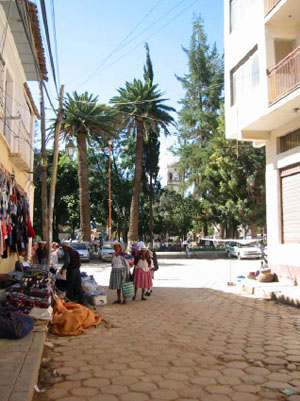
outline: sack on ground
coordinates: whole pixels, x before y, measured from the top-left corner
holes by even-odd
[[[5,307],[0,309],[0,338],[19,339],[27,335],[32,329],[34,325],[34,321],[30,316],[22,314],[16,310],[16,308],[11,306]]]

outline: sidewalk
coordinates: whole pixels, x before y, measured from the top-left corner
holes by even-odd
[[[12,340],[0,339],[0,401],[31,401],[34,393],[34,386],[37,382],[46,334],[45,332],[31,332],[24,338],[17,340]]]

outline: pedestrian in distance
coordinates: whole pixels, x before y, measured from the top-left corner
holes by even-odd
[[[150,270],[151,264],[151,259],[149,256],[148,249],[144,246],[142,246],[139,251],[139,253],[135,260],[134,278],[135,294],[132,300],[135,300],[139,288],[142,290],[141,300],[146,300],[145,295],[145,290],[152,287],[152,279]]]
[[[57,270],[58,266],[58,244],[57,242],[53,242],[51,246],[50,261],[50,263],[51,267]]]
[[[39,241],[37,251],[36,249],[36,254],[38,261],[39,264],[42,265],[46,265],[47,258],[46,245],[46,241]]]
[[[63,242],[62,246],[64,253],[64,263],[60,271],[60,274],[64,275],[66,269],[66,295],[69,300],[82,304],[83,300],[81,284],[80,268],[81,264],[79,252],[71,247],[69,242]]]
[[[129,277],[130,266],[129,264],[130,256],[124,251],[122,251],[122,246],[120,242],[115,242],[113,245],[115,252],[112,257],[112,268],[110,276],[109,289],[112,290],[117,290],[117,300],[112,303],[122,304],[121,295],[121,290],[122,284],[126,282]],[[123,303],[126,304],[127,302],[127,298],[123,298]]]
[[[148,249],[149,256],[151,259],[151,264],[150,271],[152,279],[152,283],[153,282],[155,271],[157,271],[159,268],[158,262],[157,255],[152,246],[149,246]],[[151,296],[151,295],[153,291],[152,288],[154,287],[150,287],[145,294],[147,296]]]
[[[188,258],[189,258],[191,254],[189,246],[189,243],[188,239],[186,239],[183,241],[183,245],[185,253],[187,257]]]

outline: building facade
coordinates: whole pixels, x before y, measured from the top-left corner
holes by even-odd
[[[167,186],[177,192],[181,192],[182,190],[181,186],[182,182],[182,179],[179,174],[179,170],[176,164],[176,163],[167,166]]]
[[[34,187],[33,181],[34,141],[34,131],[35,121],[39,114],[32,97],[27,82],[45,79],[47,74],[44,53],[38,19],[38,13],[35,4],[26,0],[21,2],[9,1],[0,1],[0,114],[0,175],[1,189],[0,193],[1,199],[1,227],[5,227],[5,233],[1,238],[0,273],[4,273],[13,269],[18,253],[24,256],[29,251],[29,247],[23,242],[27,240],[27,217],[32,219]],[[5,242],[9,236],[10,230],[14,229],[17,224],[17,235],[24,234],[24,239],[14,238],[11,246]],[[13,214],[15,209],[16,213],[24,213],[18,221]]]
[[[281,278],[296,281],[300,280],[300,123],[300,13],[299,0],[225,0],[225,102],[226,138],[242,141],[252,141],[255,147],[266,146],[266,191],[269,265]]]

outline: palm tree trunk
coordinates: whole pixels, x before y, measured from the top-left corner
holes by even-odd
[[[88,173],[87,153],[87,149],[86,140],[87,136],[86,132],[77,134],[78,156],[78,175],[79,189],[80,211],[80,224],[82,235],[82,241],[91,241],[90,214],[89,188]]]
[[[138,238],[139,218],[140,192],[140,188],[142,179],[143,164],[142,166],[143,158],[144,134],[144,128],[143,121],[139,119],[136,119],[137,129],[136,152],[136,157],[135,170],[133,190],[131,202],[130,213],[130,219],[129,226],[128,239],[129,245],[134,241],[138,241],[139,237]]]

